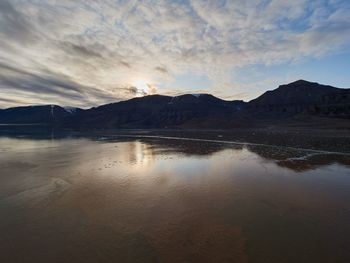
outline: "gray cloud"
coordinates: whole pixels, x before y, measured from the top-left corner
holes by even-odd
[[[111,95],[101,90],[87,86],[83,86],[74,82],[65,76],[61,75],[50,75],[48,74],[42,75],[15,68],[6,64],[0,63],[0,94],[27,94],[27,96],[37,99],[36,103],[46,103],[45,98],[54,100],[70,102],[71,104],[75,104],[81,106],[92,106],[96,104],[111,100]],[[25,100],[8,99],[3,98],[2,101],[5,102],[7,101],[12,103],[16,101],[21,102]],[[117,100],[119,98],[113,98]]]
[[[27,103],[26,101],[20,100],[13,98],[0,98],[0,109],[5,108],[11,107],[14,106],[22,105],[26,105]]]
[[[167,74],[168,74],[168,70],[164,67],[160,66],[156,66],[158,67],[155,67],[155,71],[156,70],[162,73]]]
[[[119,63],[127,68],[131,68],[131,65],[128,63],[124,61],[120,61]]]
[[[103,56],[94,49],[83,45],[78,44],[65,41],[66,42],[62,42],[59,46],[60,48],[64,49],[65,53],[69,55],[82,57],[83,59],[90,58],[103,58]]]
[[[17,11],[11,3],[11,2],[4,0],[0,0],[0,33],[3,37],[12,39],[16,41],[21,41],[23,45],[27,42],[31,42],[35,40],[35,34],[34,27],[22,13]]]

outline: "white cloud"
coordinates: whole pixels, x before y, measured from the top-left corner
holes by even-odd
[[[289,1],[285,0],[219,1],[200,0],[184,1],[124,1],[84,1],[0,0],[0,63],[19,70],[6,75],[4,69],[0,69],[0,94],[6,94],[6,100],[0,101],[0,105],[9,105],[10,100],[30,103],[46,103],[65,102],[80,106],[89,106],[134,96],[143,91],[135,91],[134,82],[143,81],[150,85],[154,93],[159,85],[168,87],[157,92],[170,93],[174,91],[167,83],[172,83],[177,74],[189,73],[208,76],[214,84],[213,91],[228,97],[227,87],[232,81],[232,71],[239,67],[253,65],[257,63],[270,64],[292,61],[307,57],[318,57],[338,49],[350,42],[350,15],[348,1],[302,0]],[[80,87],[70,92],[60,86],[67,82],[67,88]],[[41,81],[48,78],[62,81],[54,85],[49,81]],[[40,79],[40,97],[34,86]],[[20,85],[18,80],[26,81],[27,86]]]

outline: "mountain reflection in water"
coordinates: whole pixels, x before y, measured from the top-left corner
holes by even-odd
[[[0,262],[214,262],[319,262],[350,262],[350,224],[350,166],[349,155],[260,145],[220,143],[216,142],[118,136],[101,138],[65,137],[54,139],[26,136],[0,136]]]

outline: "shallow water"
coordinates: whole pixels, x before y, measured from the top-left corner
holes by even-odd
[[[216,262],[262,262],[266,263],[299,262],[350,262],[350,155],[241,143],[223,143],[206,140],[183,140],[172,138],[114,136],[97,138],[68,138],[56,139],[0,137],[0,262]]]

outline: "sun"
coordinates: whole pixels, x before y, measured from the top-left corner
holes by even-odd
[[[143,79],[138,79],[134,81],[132,85],[137,89],[137,93],[136,96],[140,96],[149,95],[155,94],[157,91],[157,89],[155,85]]]
[[[140,79],[135,81],[134,80],[133,86],[134,86],[140,91],[142,91],[147,92],[147,91],[149,87],[149,86],[145,80]]]

